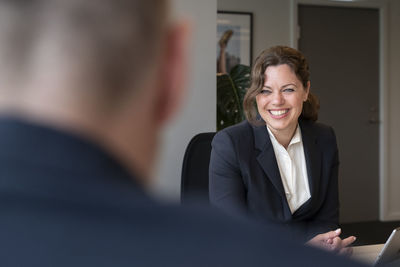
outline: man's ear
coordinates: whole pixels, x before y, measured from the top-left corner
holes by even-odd
[[[189,42],[188,42],[190,30],[189,23],[185,21],[172,25],[167,32],[165,39],[165,45],[162,58],[162,61],[160,65],[160,74],[159,78],[156,99],[157,107],[157,119],[160,124],[164,124],[166,122],[174,115],[181,105],[186,89],[185,84],[188,73],[187,68],[187,53]]]

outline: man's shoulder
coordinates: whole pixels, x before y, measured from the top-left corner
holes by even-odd
[[[145,199],[129,200],[123,205],[116,206],[90,203],[86,205],[74,203],[72,195],[70,202],[50,202],[44,199],[40,200],[24,199],[5,199],[3,212],[0,226],[3,237],[0,242],[4,248],[0,253],[3,262],[15,262],[9,266],[42,264],[40,266],[129,266],[133,265],[146,266],[308,266],[318,263],[328,266],[352,266],[350,263],[327,254],[307,248],[285,238],[283,233],[280,229],[231,218],[205,205],[164,205]]]
[[[327,266],[354,266],[350,262],[327,253],[306,247],[294,240],[289,240],[284,230],[272,225],[262,225],[256,222],[242,218],[231,217],[214,208],[204,204],[170,205],[163,205],[156,202],[140,211],[133,211],[127,215],[130,219],[119,232],[121,236],[126,235],[125,244],[137,250],[142,244],[139,240],[144,240],[152,245],[154,257],[159,257],[158,263],[175,266],[174,261],[181,262],[183,266],[263,266],[267,265],[278,266],[310,266],[318,262]],[[138,229],[132,232],[132,228]],[[326,261],[330,261],[329,265]]]
[[[46,131],[47,141],[46,149],[31,140],[34,136],[32,127],[18,126],[7,127],[0,131],[3,137],[9,136],[10,129],[24,130],[24,148],[12,157],[1,157],[0,165],[3,172],[0,199],[0,209],[3,215],[0,221],[1,245],[0,257],[4,266],[190,266],[263,266],[267,265],[282,266],[312,266],[316,262],[328,267],[324,261],[338,263],[330,266],[352,266],[332,256],[306,248],[283,237],[284,233],[278,229],[257,225],[247,221],[238,221],[204,205],[169,205],[161,204],[148,197],[128,173],[112,159],[97,148],[73,137],[51,132],[44,129],[39,131],[41,135]],[[8,145],[16,150],[11,140]]]

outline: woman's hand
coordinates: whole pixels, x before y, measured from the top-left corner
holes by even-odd
[[[342,239],[339,237],[341,233],[341,229],[337,229],[337,230],[317,235],[306,243],[306,245],[310,245],[315,247],[320,248],[340,254],[345,255],[351,255],[352,253],[352,248],[347,246],[353,243],[356,239],[356,237],[352,236]]]

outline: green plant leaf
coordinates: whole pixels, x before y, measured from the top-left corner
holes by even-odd
[[[217,75],[217,130],[220,130],[231,125],[238,123],[245,118],[242,105],[244,96],[248,87],[250,83],[250,66],[241,65],[239,64],[233,68],[229,74]]]
[[[231,77],[239,98],[241,110],[242,120],[246,119],[245,118],[243,110],[243,100],[247,90],[249,88],[250,84],[250,78],[251,68],[248,66],[240,64],[238,64],[231,70],[230,75]]]

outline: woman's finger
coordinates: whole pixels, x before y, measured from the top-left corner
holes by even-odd
[[[342,240],[342,247],[346,247],[353,243],[356,239],[356,237],[355,236],[351,236],[349,237],[348,237]]]

